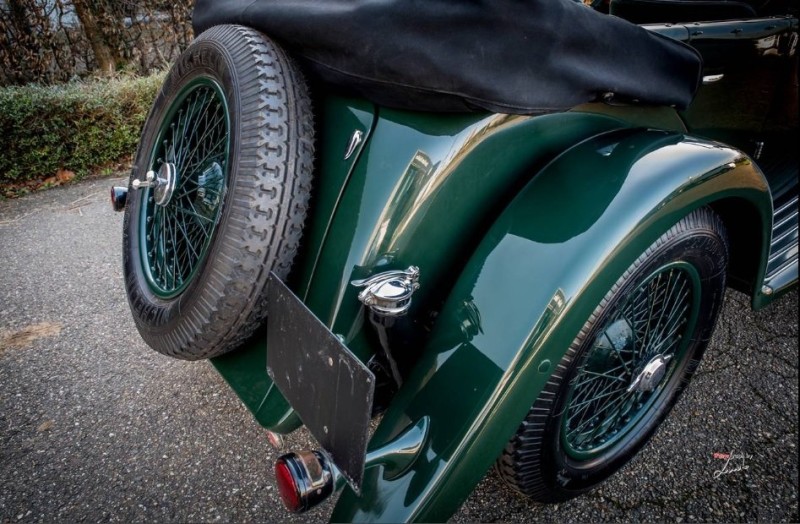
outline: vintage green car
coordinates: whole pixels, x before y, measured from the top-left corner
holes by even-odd
[[[492,465],[510,487],[538,502],[559,502],[585,493],[623,466],[652,436],[691,379],[712,334],[727,285],[751,295],[753,308],[763,308],[798,282],[798,3],[778,0],[664,0],[448,2],[444,0],[198,1],[193,22],[199,36],[172,68],[146,122],[128,187],[111,189],[114,207],[124,211],[124,271],[130,307],[141,335],[154,350],[180,359],[208,359],[275,440],[305,424],[319,442],[319,450],[297,450],[280,458],[274,468],[283,500],[291,511],[304,511],[337,492],[333,521],[435,521],[449,518]]]

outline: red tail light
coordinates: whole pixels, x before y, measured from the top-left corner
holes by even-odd
[[[275,466],[276,479],[281,498],[284,504],[289,511],[296,513],[303,511],[299,490],[293,474],[285,461],[280,458]]]
[[[334,491],[334,476],[327,458],[323,453],[315,451],[304,451],[297,453],[291,453],[281,456],[276,462],[275,471],[279,492],[284,504],[288,510],[297,513],[305,512],[325,500]]]

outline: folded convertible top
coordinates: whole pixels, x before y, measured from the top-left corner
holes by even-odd
[[[504,113],[530,114],[559,110],[599,99],[687,107],[700,82],[701,60],[697,52],[683,43],[658,35],[618,18],[599,13],[571,0],[197,0],[193,21],[196,34],[217,24],[236,23],[254,28],[285,45],[293,56],[304,58],[311,69],[324,80],[361,95],[375,103],[397,108],[438,111],[485,110]]]

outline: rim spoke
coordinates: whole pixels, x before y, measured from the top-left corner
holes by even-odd
[[[176,174],[175,183],[161,205],[148,201],[143,208],[143,239],[145,250],[142,261],[148,265],[151,287],[162,296],[169,297],[181,292],[189,282],[207,254],[214,228],[222,206],[222,196],[225,191],[225,169],[229,144],[228,116],[222,92],[209,79],[201,78],[186,87],[168,113],[172,115],[161,127],[161,142],[154,147],[152,158],[156,159],[151,169],[158,170],[167,162]],[[153,198],[155,190],[150,189],[147,196]]]
[[[585,374],[596,377],[600,377],[611,380],[619,381],[627,384],[626,380],[620,376],[611,375],[604,373],[599,373],[591,371],[584,371]]]
[[[201,148],[205,148],[208,151],[219,144],[219,140],[215,135],[218,131],[215,127],[222,123],[225,117],[224,114],[218,117],[205,128],[202,135],[199,137],[195,137],[196,139],[195,143],[192,149],[188,151],[182,160],[190,160],[194,162],[200,162],[203,156],[202,154],[198,154]],[[213,145],[209,146],[209,142],[216,139],[218,140]],[[223,140],[228,138],[224,136],[220,138]],[[181,164],[181,168],[184,168],[183,164]]]
[[[570,409],[571,409],[577,406],[579,408],[576,413],[573,414],[573,418],[578,415],[580,415],[579,424],[585,419],[585,415],[591,413],[590,419],[594,417],[594,410],[588,409],[596,404],[596,401],[604,397],[605,396],[604,392],[608,391],[608,386],[597,393],[597,388],[590,394],[585,397],[590,397],[589,400],[582,400],[577,404],[571,404]],[[617,393],[614,391],[610,393]]]
[[[182,207],[175,206],[177,207],[173,208],[178,212],[182,213],[185,215],[189,215],[193,217],[203,221],[206,223],[214,223],[211,219],[195,211],[189,210]],[[193,207],[193,206],[190,202],[190,206]]]
[[[187,117],[185,121],[182,136],[181,146],[183,146],[180,157],[176,159],[176,164],[181,168],[186,159],[189,154],[188,147],[191,141],[191,138],[195,135],[197,128],[200,124],[201,119],[197,117],[197,104],[201,89],[196,92],[196,94],[191,109],[187,111]],[[208,94],[206,90],[202,90],[203,100],[200,104],[202,109],[207,111],[207,106],[205,104]],[[191,124],[192,129],[190,132],[186,132]]]
[[[668,353],[674,357],[684,336],[693,308],[692,278],[688,271],[671,265],[651,275],[610,312],[593,344],[584,354],[581,366],[570,384],[571,389],[563,417],[563,435],[568,450],[582,455],[598,453],[621,438],[641,421],[644,413],[662,390],[658,385],[641,382],[639,387],[630,387],[635,381],[642,380],[644,368],[658,369],[658,365]],[[677,367],[671,362],[662,373],[662,380]]]
[[[614,390],[603,393],[594,396],[588,400],[575,404],[573,404],[569,407],[574,408],[589,403],[594,402],[600,399],[605,398],[612,395],[618,395],[620,391]]]
[[[675,318],[670,325],[665,325],[657,338],[658,342],[654,344],[649,353],[651,356],[664,352],[660,349],[666,344],[675,342],[674,336],[681,328],[684,322],[683,316]],[[690,305],[685,304],[681,310],[681,314],[685,313]]]
[[[202,123],[204,128],[200,137],[197,136],[197,129],[201,124],[201,118],[195,118],[195,125],[190,135],[193,140],[187,139],[187,148],[180,160],[179,167],[182,171],[185,166],[185,162],[192,161],[196,161],[200,155],[197,154],[200,149],[208,147],[207,140],[212,138],[217,131],[216,126],[222,123],[225,118],[224,113],[213,122],[209,123],[208,122]],[[194,143],[190,146],[193,141]],[[214,114],[216,115],[216,110]]]
[[[196,193],[199,188],[197,185],[188,189],[185,189],[185,185],[180,188],[185,190],[175,197],[173,197],[179,200],[184,198],[185,197],[189,197],[193,194]]]
[[[204,152],[203,156],[200,156],[198,160],[192,163],[186,170],[187,176],[194,176],[201,167],[208,164],[211,160],[223,155],[224,151],[224,147],[227,142],[227,137],[222,137],[208,152]]]
[[[616,344],[611,339],[607,332],[603,334],[607,340],[610,346],[614,351],[614,353],[625,368],[626,373],[630,374],[632,371],[630,363],[625,360]]]
[[[185,220],[183,220],[183,217],[179,218],[176,215],[176,223],[179,229],[182,236],[182,243],[187,247],[187,251],[190,251],[194,258],[199,258],[199,254],[196,250],[194,246],[191,238],[187,230]]]
[[[654,313],[657,308],[657,294],[660,289],[658,285],[661,280],[661,274],[659,274],[657,278],[657,282],[653,283],[651,281],[650,291],[647,295],[648,306],[647,307],[647,318],[645,331],[640,348],[640,352],[637,352],[637,358],[641,356],[650,339],[650,334],[652,327]]]

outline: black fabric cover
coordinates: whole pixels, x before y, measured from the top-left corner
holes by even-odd
[[[610,14],[617,16],[638,24],[657,23],[683,23],[699,21],[743,19],[756,17],[756,10],[749,4],[744,2],[723,0],[610,0]]]
[[[691,47],[646,30],[621,19],[599,13],[570,0],[197,0],[193,20],[196,35],[214,25],[232,23],[252,27],[285,45],[293,56],[305,58],[311,69],[325,81],[340,86],[382,105],[407,109],[438,111],[486,110],[503,113],[531,114],[564,109],[599,99],[686,107],[693,97],[701,78],[701,57]]]

